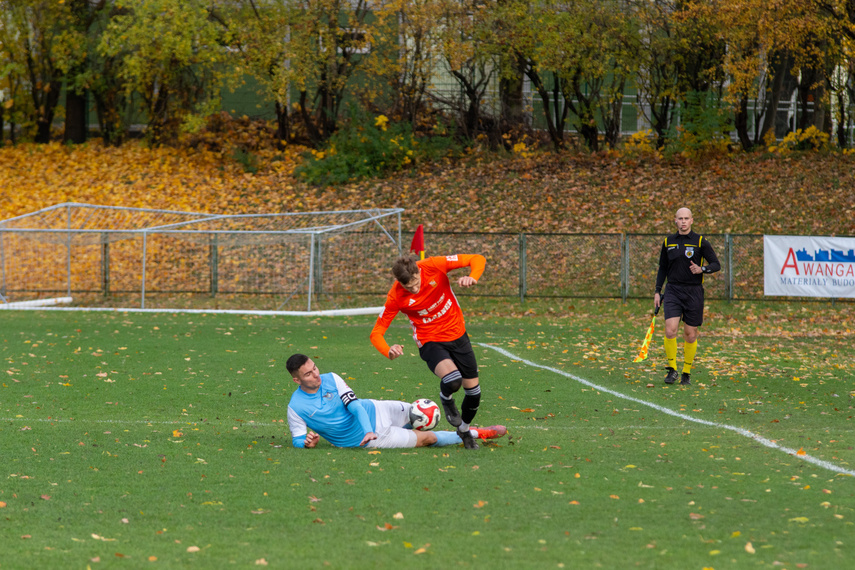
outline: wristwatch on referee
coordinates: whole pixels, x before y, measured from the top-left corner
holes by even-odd
[[[703,266],[701,267],[702,273],[709,273],[708,268],[708,266]]]

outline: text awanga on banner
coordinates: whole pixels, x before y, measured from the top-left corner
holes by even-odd
[[[855,238],[837,237],[787,236],[766,235],[764,239],[764,293],[768,296],[791,296],[845,298],[855,298]]]

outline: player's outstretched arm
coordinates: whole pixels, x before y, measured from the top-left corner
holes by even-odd
[[[381,354],[390,359],[393,360],[399,356],[403,355],[403,347],[399,345],[390,346],[385,339],[385,334],[399,310],[387,301],[383,311],[377,320],[370,334],[370,340],[372,344]]]
[[[436,261],[438,267],[447,273],[451,270],[468,266],[470,269],[469,275],[456,280],[458,284],[463,287],[467,287],[475,284],[481,277],[486,267],[486,258],[479,254],[459,254],[443,257],[429,258]]]

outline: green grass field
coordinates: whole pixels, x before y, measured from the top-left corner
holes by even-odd
[[[294,351],[310,354],[321,370],[340,373],[361,397],[411,400],[438,396],[438,382],[419,359],[401,316],[386,337],[407,344],[406,356],[393,362],[382,358],[367,341],[373,317],[296,318],[223,315],[2,311],[0,315],[0,523],[0,568],[198,567],[367,568],[419,565],[474,568],[846,568],[855,555],[855,457],[853,434],[855,410],[855,306],[851,303],[709,303],[691,388],[662,384],[661,316],[647,362],[632,363],[650,320],[648,302],[559,300],[519,303],[462,299],[481,370],[483,397],[477,424],[507,424],[511,436],[474,452],[458,447],[372,451],[333,448],[324,442],[311,451],[291,448],[285,408],[295,386],[283,364]]]

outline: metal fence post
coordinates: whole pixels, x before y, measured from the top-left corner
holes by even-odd
[[[621,283],[621,290],[622,302],[626,303],[628,295],[629,285],[629,235],[622,233],[621,236],[621,263],[620,267]]]
[[[67,269],[67,296],[71,298],[71,249],[72,241],[71,218],[71,208],[69,207],[67,211],[68,213],[67,219],[68,223],[67,230],[68,228],[67,241]]]
[[[310,236],[309,261],[309,270],[308,295],[308,300],[307,311],[311,311],[312,294],[314,285],[314,263],[315,235],[313,232]]]
[[[101,287],[103,296],[109,296],[110,292],[109,258],[109,234],[105,232],[101,234]]]
[[[315,278],[315,292],[318,297],[323,293],[323,262],[322,249],[323,243],[319,235],[318,239],[314,241],[314,250],[315,262],[314,266]]]
[[[733,276],[732,253],[732,247],[733,243],[731,234],[727,233],[725,235],[725,250],[727,269],[727,278],[726,283],[727,295],[727,299],[729,302],[733,300]]]
[[[6,279],[5,258],[4,240],[5,232],[0,232],[0,301],[7,301],[6,297],[7,291]]]
[[[216,297],[218,290],[218,234],[214,233],[211,235],[210,251],[211,284],[210,282],[211,297]]]
[[[398,238],[397,242],[398,256],[400,257],[402,254],[402,233],[401,214],[399,211],[397,214],[397,227],[398,231],[397,232]]]
[[[526,277],[527,270],[526,253],[527,246],[525,233],[519,233],[519,287],[520,301],[524,303],[527,288]]]
[[[142,258],[141,301],[141,308],[145,309],[145,297],[146,275],[146,268],[147,246],[147,238],[148,232],[143,230],[143,247]]]

